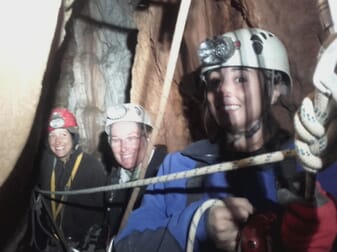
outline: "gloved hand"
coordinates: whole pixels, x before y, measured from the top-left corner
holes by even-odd
[[[335,130],[337,125],[336,115],[337,107],[335,101],[326,97],[326,107],[330,111],[318,112],[316,107],[315,109],[312,101],[314,97],[310,95],[303,100],[300,108],[296,113],[294,117],[295,141],[295,145],[298,159],[300,160],[305,170],[314,173],[322,170],[336,160],[337,151],[334,145],[337,139],[337,131]]]
[[[335,118],[337,97],[337,38],[336,38],[320,53],[313,77],[313,83],[316,89],[314,95],[309,96],[304,99],[299,110],[295,115],[294,119],[295,133],[295,144],[298,156],[303,165],[305,170],[315,173],[331,162],[335,155],[329,155],[330,149],[328,145],[336,140],[336,136],[335,130],[329,132],[327,129],[331,128],[331,118]]]
[[[280,203],[285,206],[285,210],[281,224],[281,238],[286,252],[326,252],[330,251],[337,236],[337,208],[335,199],[317,185],[316,188],[314,202],[306,202],[303,197],[298,196],[297,192],[294,193],[287,189],[281,189],[278,193]],[[301,183],[297,180],[294,188],[300,190],[299,186]]]

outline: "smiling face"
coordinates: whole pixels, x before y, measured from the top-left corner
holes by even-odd
[[[146,140],[145,136],[142,131],[139,124],[135,122],[118,122],[111,125],[110,132],[110,145],[112,149],[115,158],[118,163],[125,169],[130,170],[134,170],[142,161],[145,153],[146,145]]]
[[[227,67],[212,71],[207,74],[207,99],[211,113],[219,126],[232,133],[241,132],[250,128],[255,122],[261,118],[262,104],[262,95],[260,82],[262,78],[258,70],[252,68],[238,67]]]
[[[73,142],[72,137],[70,133],[67,129],[59,128],[60,129],[55,129],[50,132],[48,136],[48,140],[49,146],[52,152],[60,159],[64,162],[68,160],[73,148]]]

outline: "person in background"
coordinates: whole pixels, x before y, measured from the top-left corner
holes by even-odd
[[[109,178],[110,184],[114,184],[123,183],[139,179],[140,169],[146,168],[145,178],[152,177],[156,175],[158,168],[167,152],[166,146],[160,145],[153,146],[150,153],[146,153],[149,144],[151,144],[149,141],[153,126],[149,114],[141,105],[128,103],[112,106],[107,109],[107,113],[105,127],[105,131],[108,136],[108,141],[112,151],[115,160],[115,164],[111,171]],[[117,190],[110,193],[108,201],[109,202],[111,235],[115,235],[117,232],[130,197],[131,189],[127,190]],[[138,207],[145,189],[143,187],[137,198],[134,208]],[[142,163],[146,160],[147,164]],[[147,159],[146,155],[150,157]]]
[[[102,164],[95,158],[87,153],[83,152],[79,144],[80,139],[78,125],[75,117],[68,109],[61,107],[57,107],[52,110],[49,120],[48,129],[48,142],[46,150],[42,157],[39,174],[38,185],[39,189],[50,191],[49,195],[41,194],[37,194],[34,200],[33,244],[35,251],[103,251],[106,246],[105,235],[103,231],[106,219],[105,196],[103,192],[86,194],[70,195],[56,195],[51,193],[55,191],[63,191],[85,189],[103,186],[107,184],[107,174]]]
[[[337,195],[336,187],[330,186],[318,177],[318,181],[322,186],[317,189],[313,200],[306,201],[303,195],[294,189],[303,184],[296,179],[303,169],[301,163],[294,159],[269,164],[253,165],[246,168],[214,173],[200,177],[188,178],[149,185],[140,207],[132,212],[124,229],[116,236],[112,249],[117,252],[140,251],[196,251],[272,251],[323,252],[330,251],[337,232],[337,215],[334,201]],[[157,176],[192,170],[203,166],[233,161],[279,150],[294,148],[294,137],[279,126],[271,111],[272,105],[276,104],[281,96],[289,95],[292,85],[287,53],[283,43],[271,32],[256,28],[248,28],[233,31],[208,39],[201,43],[198,53],[201,63],[201,77],[204,83],[204,92],[203,117],[208,139],[197,141],[181,151],[168,154],[159,169]],[[337,165],[333,164],[328,170],[337,170]],[[289,193],[278,194],[279,189],[284,189]],[[289,198],[297,199],[290,203]]]

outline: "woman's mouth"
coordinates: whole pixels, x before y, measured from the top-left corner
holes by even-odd
[[[224,108],[225,111],[234,111],[239,109],[241,107],[238,105],[233,104],[229,105],[225,105]]]

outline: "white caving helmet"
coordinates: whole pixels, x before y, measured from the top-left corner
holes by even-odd
[[[201,63],[201,76],[205,81],[205,75],[208,71],[224,67],[237,66],[241,66],[271,70],[276,70],[282,72],[286,77],[281,91],[284,95],[289,94],[292,87],[292,82],[289,67],[288,57],[285,47],[281,41],[271,32],[256,28],[245,28],[226,33],[204,41],[200,45],[198,52]]]
[[[121,104],[110,107],[107,110],[106,116],[105,131],[109,136],[110,134],[110,126],[115,123],[120,122],[134,122],[142,124],[151,128],[152,129],[153,127],[151,121],[150,115],[148,113],[141,105],[129,103],[124,103],[126,104]]]

